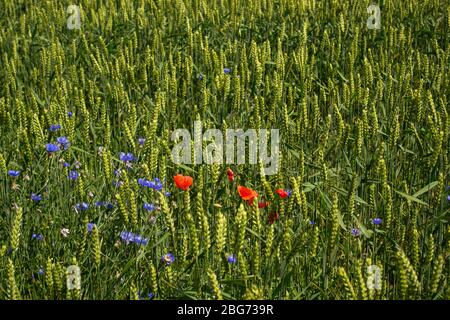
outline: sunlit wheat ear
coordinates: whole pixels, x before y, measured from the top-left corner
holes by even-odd
[[[345,295],[346,293],[346,298],[352,300],[356,300],[357,298],[355,291],[344,268],[342,267],[341,266],[338,270],[338,274],[344,287]]]
[[[209,268],[208,267],[207,273],[213,293],[214,293],[214,298],[217,300],[221,300],[223,299],[221,291],[219,287],[219,282],[218,282],[216,274]]]
[[[13,251],[17,250],[19,247],[21,237],[22,229],[23,213],[23,209],[20,207],[18,207],[14,215],[14,218],[12,224],[10,235],[10,246]]]
[[[63,281],[65,277],[63,271],[63,269],[60,263],[58,262],[56,262],[53,266],[53,277],[55,289],[55,291],[57,298],[61,298],[62,296]]]
[[[340,212],[338,202],[338,198],[336,194],[333,197],[331,212],[329,217],[330,221],[331,228],[330,232],[331,232],[329,243],[330,247],[330,249],[334,249],[337,243],[338,239],[338,227],[339,229],[338,220],[338,216],[340,216]]]
[[[96,225],[94,225],[92,229],[92,240],[93,246],[94,260],[97,267],[97,269],[100,265],[101,259],[101,242],[99,233],[98,229]]]
[[[433,268],[433,270],[431,282],[431,287],[430,289],[432,294],[436,293],[438,289],[440,280],[441,279],[443,270],[444,264],[445,259],[443,254],[440,254],[436,260],[435,261]]]
[[[150,272],[150,280],[151,280],[150,284],[152,292],[156,295],[158,294],[158,284],[157,280],[158,280],[157,276],[157,272],[153,262],[150,262],[149,269],[150,269],[149,274]]]
[[[365,278],[364,278],[362,270],[363,268],[362,261],[360,260],[358,260],[356,264],[356,272],[358,287],[359,298],[363,300],[367,300],[368,298],[368,292],[367,290]]]
[[[419,264],[419,257],[420,259],[419,252],[419,233],[416,227],[415,226],[412,230],[411,245],[411,263],[414,268],[418,268],[417,267]]]
[[[404,252],[400,249],[397,249],[397,255],[398,265],[400,274],[401,294],[402,297],[406,297],[408,288],[411,288],[411,296],[420,291],[421,285],[418,279],[416,272]]]
[[[4,157],[2,153],[0,153],[0,177],[6,177],[8,173],[7,167],[6,166],[6,162]]]
[[[12,300],[20,300],[21,298],[20,293],[18,287],[16,283],[15,274],[15,267],[13,261],[9,258],[8,257],[7,264],[7,299]]]
[[[191,244],[191,252],[193,256],[193,260],[194,258],[195,260],[199,253],[200,244],[198,239],[197,230],[194,219],[190,211],[185,212],[185,218],[189,228],[189,232]]]
[[[169,228],[171,232],[172,238],[174,245],[177,243],[176,240],[176,236],[175,221],[173,217],[172,212],[170,209],[165,196],[164,193],[160,192],[159,195],[159,199],[161,206],[161,210],[163,214],[165,223]]]
[[[428,237],[427,241],[426,260],[426,265],[430,267],[431,267],[435,254],[435,243],[434,239],[433,234],[430,234]]]
[[[124,198],[122,194],[123,192],[123,188],[120,188],[120,189],[119,193],[116,193],[115,196],[119,210],[122,216],[122,218],[126,225],[127,223],[128,225],[128,213],[127,209],[125,205]]]

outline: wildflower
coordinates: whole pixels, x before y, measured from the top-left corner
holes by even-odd
[[[74,166],[77,170],[78,169],[81,167],[81,163],[79,161],[75,161]]]
[[[89,208],[89,204],[84,202],[76,204],[75,208],[79,211],[84,211],[88,209]]]
[[[101,146],[98,147],[98,152],[97,152],[99,156],[101,156],[103,152],[103,147]]]
[[[73,115],[73,112],[69,111],[68,110],[67,114],[70,119]]]
[[[63,136],[57,138],[57,142],[62,146],[64,150],[67,150],[70,144],[70,143],[67,137]]]
[[[353,236],[357,237],[358,236],[360,235],[360,230],[356,229],[357,228],[352,228],[351,232]]]
[[[67,228],[62,228],[60,231],[63,236],[64,237],[68,237],[70,233],[70,230]]]
[[[270,212],[268,219],[269,217],[269,224],[272,225],[275,221],[279,219],[279,214],[276,212],[272,212],[271,214]]]
[[[95,226],[97,226],[93,223],[88,223],[87,226],[88,232],[92,232],[92,231],[94,227]]]
[[[20,172],[21,171],[9,170],[8,173],[9,176],[15,177],[19,176]]]
[[[139,290],[137,293],[139,300],[145,300],[146,298],[141,296],[141,292]],[[147,296],[149,301],[150,300],[154,297],[154,294],[153,293],[149,293]]]
[[[237,259],[235,255],[231,254],[227,256],[227,259],[228,263],[236,263],[237,261]]]
[[[115,206],[111,203],[108,203],[106,206],[106,207],[108,210],[112,210],[114,207]]]
[[[198,76],[198,78],[200,81],[204,79],[204,77],[202,73],[201,72]]]
[[[64,167],[68,167],[71,165],[67,162],[64,162],[63,165]]]
[[[38,271],[38,275],[44,275],[45,271],[44,272],[44,268],[41,267]]]
[[[253,202],[258,196],[257,192],[249,188],[247,188],[243,186],[238,186],[238,191],[239,195],[243,200],[248,201],[249,204],[252,204]]]
[[[145,245],[148,243],[148,239],[136,234],[130,232],[123,231],[120,235],[121,239],[127,243],[133,242],[140,245]]]
[[[75,180],[79,177],[79,173],[77,171],[73,170],[71,170],[68,175],[68,178],[71,180]]]
[[[32,193],[31,195],[31,199],[32,201],[36,201],[37,202],[42,200],[42,197],[43,196]]]
[[[161,181],[157,178],[156,178],[152,181],[143,178],[139,178],[138,180],[138,184],[145,187],[151,188],[157,191],[161,191],[162,189],[162,185]]]
[[[61,129],[61,125],[59,124],[52,124],[49,129],[49,131],[53,132],[57,131]]]
[[[292,191],[288,190],[281,189],[277,189],[275,192],[283,199],[284,199],[290,196],[290,195]]]
[[[179,189],[183,190],[185,191],[190,189],[188,188],[192,185],[193,181],[193,178],[189,176],[184,176],[180,174],[179,174],[175,176],[174,177],[174,181],[176,185]]]
[[[97,201],[96,203],[95,201],[95,206],[99,207],[104,205],[105,203],[102,201]]]
[[[171,195],[171,192],[167,192],[169,191],[165,192],[165,196],[168,197],[172,196]]]
[[[382,219],[380,218],[374,218],[372,221],[372,223],[376,225],[380,225],[382,223]]]
[[[310,220],[309,223],[311,226],[315,225],[315,222],[312,220]]]
[[[153,204],[145,203],[144,202],[143,207],[144,209],[148,211],[153,211],[155,210],[155,206]]]
[[[234,180],[234,172],[229,168],[228,167],[227,172],[228,179],[230,182]]]
[[[174,257],[172,253],[168,253],[162,256],[162,260],[167,266],[173,263],[174,261]]]
[[[270,202],[258,202],[258,208],[264,208],[269,206],[270,204]]]
[[[450,201],[450,195],[448,195],[447,198],[448,201]]]
[[[224,68],[224,74],[228,74],[231,73],[232,70],[229,68]]]
[[[46,144],[46,151],[50,154],[56,152],[60,150],[59,146],[51,143],[47,143],[49,144]]]
[[[140,146],[143,146],[145,143],[146,139],[142,137],[140,137],[139,139],[138,137],[138,142]]]
[[[41,234],[37,234],[33,233],[31,239],[34,240],[42,241],[43,239],[43,235]]]
[[[124,162],[130,162],[135,160],[135,158],[133,154],[131,153],[127,153],[121,152],[119,155],[119,159]]]

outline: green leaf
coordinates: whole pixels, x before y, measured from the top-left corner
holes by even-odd
[[[413,195],[413,197],[417,197],[427,192],[433,188],[438,185],[438,181],[433,181],[435,182],[432,182],[418,191]]]
[[[414,196],[412,196],[397,190],[394,191],[397,193],[408,200],[416,202],[423,205],[428,206],[428,204]]]

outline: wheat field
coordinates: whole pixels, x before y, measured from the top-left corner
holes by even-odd
[[[290,300],[369,299],[450,299],[450,116],[450,3],[446,0],[319,1],[315,0],[74,0],[2,0],[0,10],[0,299],[286,299]],[[174,130],[185,129],[192,133],[196,120],[206,129],[279,129],[279,156],[276,174],[264,174],[263,162],[227,163],[177,163],[174,159]],[[209,143],[193,135],[189,143],[206,150]],[[380,9],[378,18],[371,18],[372,13],[371,4]],[[188,158],[198,158],[198,148],[193,148]]]

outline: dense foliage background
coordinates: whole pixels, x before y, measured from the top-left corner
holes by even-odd
[[[367,28],[369,1],[259,0],[115,0],[44,1],[40,0],[3,0],[0,6],[0,299],[126,299],[130,298],[277,299],[448,299],[450,275],[449,182],[450,5],[447,0],[378,0],[381,11],[381,30]],[[263,176],[259,165],[175,165],[172,160],[172,131],[178,128],[192,129],[194,120],[201,120],[205,128],[280,129],[280,167],[277,175]],[[66,288],[67,266],[80,267],[81,290]],[[70,30],[67,26],[69,4],[81,7],[81,29]],[[239,184],[259,193],[253,205],[241,199],[237,191]],[[188,191],[175,187],[173,176],[179,173],[194,178]],[[381,273],[378,289],[371,286],[370,265]],[[293,190],[287,198],[280,198],[275,189]]]

